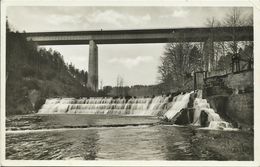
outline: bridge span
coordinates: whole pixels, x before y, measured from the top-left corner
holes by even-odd
[[[78,31],[56,32],[39,32],[27,33],[27,40],[32,40],[36,42],[40,45],[71,45],[88,44],[92,39],[97,44],[121,44],[144,43],[157,43],[180,42],[205,42],[211,35],[214,41],[233,41],[233,34],[236,34],[236,40],[245,41],[249,40],[253,40],[253,27],[217,27],[215,28],[179,28],[157,29],[144,29],[122,30],[106,30],[84,31]]]
[[[243,27],[226,27],[204,28],[179,28],[157,29],[142,29],[120,30],[105,30],[85,31],[41,32],[32,32],[26,33],[27,40],[31,40],[35,42],[39,45],[84,45],[89,44],[89,54],[88,87],[95,91],[99,90],[98,89],[98,49],[97,44],[123,44],[146,43],[160,43],[183,42],[204,42],[206,47],[207,46],[214,46],[209,44],[211,43],[219,41],[253,41],[253,26],[245,26]],[[209,55],[209,48],[207,47],[206,51]]]

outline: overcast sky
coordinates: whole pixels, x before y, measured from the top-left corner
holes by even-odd
[[[205,26],[206,19],[212,17],[220,20],[225,18],[225,15],[232,9],[225,7],[63,7],[7,7],[7,14],[9,22],[15,30],[30,32],[45,31],[82,31],[102,29],[130,29],[153,28],[167,28],[190,27],[201,27]],[[99,61],[99,81],[103,80],[103,85],[116,85],[116,79],[118,75],[124,77],[124,85],[130,85],[141,84],[148,85],[157,83],[157,68],[160,62],[159,58],[163,53],[165,44],[116,44],[112,45],[98,45]],[[44,46],[48,48],[51,47],[59,52],[63,55],[66,62],[72,62],[77,68],[87,70],[88,68],[88,45],[68,45],[64,46]],[[240,8],[245,15],[252,14],[252,8]]]

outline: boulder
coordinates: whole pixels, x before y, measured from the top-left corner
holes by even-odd
[[[189,124],[193,122],[193,118],[194,110],[193,108],[187,108],[183,109],[173,118],[173,122],[176,124],[181,125],[185,125]]]

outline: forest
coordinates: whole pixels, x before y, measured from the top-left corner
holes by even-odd
[[[64,62],[62,55],[58,52],[51,49],[47,50],[44,48],[38,47],[34,42],[26,40],[24,31],[23,33],[13,30],[12,31],[7,21],[6,32],[6,110],[7,115],[12,114],[26,114],[35,112],[38,110],[48,97],[82,97],[95,96],[95,93],[86,88],[88,75],[87,71],[79,70],[72,63],[68,64]]]
[[[204,52],[204,48],[210,47],[202,43],[187,43],[183,42],[179,43],[170,43],[166,44],[165,48],[164,53],[160,58],[160,64],[158,70],[159,78],[158,76],[160,90],[161,89],[165,91],[191,90],[193,86],[193,76],[195,72],[204,71],[210,72],[211,71],[225,71],[226,74],[232,72],[232,55],[238,55],[241,62],[240,65],[241,65],[240,70],[247,70],[253,68],[253,41],[237,41],[233,37],[234,41],[222,42],[212,42],[211,45],[212,50],[208,54]],[[253,26],[253,16],[248,14],[244,13],[237,8],[233,8],[225,17],[223,20],[217,20],[214,18],[208,18],[205,23],[205,27],[230,27],[249,26]],[[235,38],[236,34],[230,34]]]

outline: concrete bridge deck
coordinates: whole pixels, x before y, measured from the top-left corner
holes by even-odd
[[[28,39],[36,42],[40,45],[73,45],[88,44],[92,39],[97,44],[120,44],[143,43],[158,43],[181,42],[204,42],[211,36],[213,41],[232,41],[235,33],[235,40],[242,41],[253,41],[253,27],[249,26],[245,27],[227,27],[205,28],[179,28],[157,29],[144,29],[122,30],[106,30],[84,31],[77,31],[55,32],[38,32],[26,33]]]
[[[108,30],[86,31],[78,31],[56,32],[42,32],[26,33],[27,40],[31,40],[35,42],[39,45],[70,45],[89,44],[89,54],[88,87],[94,91],[98,91],[98,49],[97,44],[120,44],[143,43],[159,43],[182,42],[204,42],[204,49],[205,51],[204,56],[210,54],[214,51],[213,44],[214,41],[253,41],[253,27],[218,27],[214,28],[180,28],[158,29],[147,29],[125,30]]]

